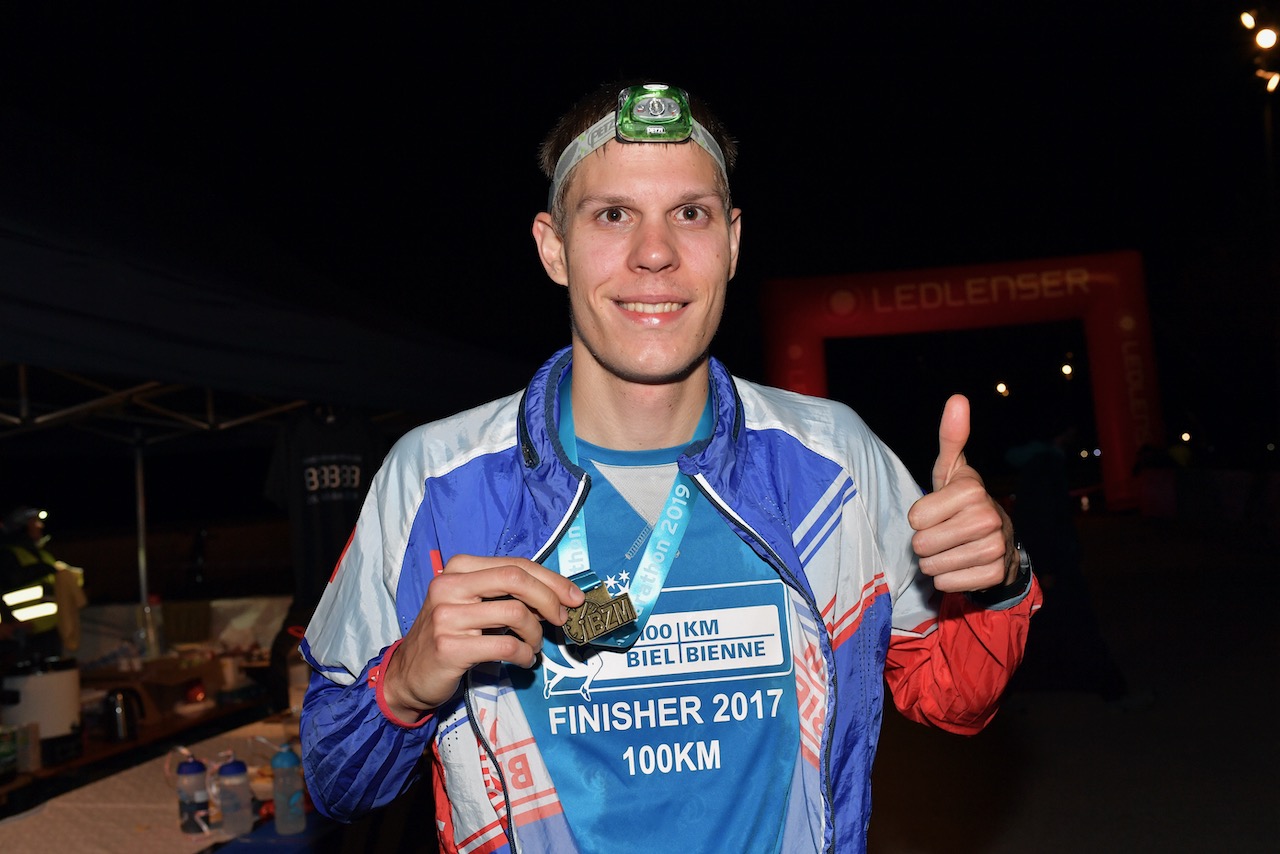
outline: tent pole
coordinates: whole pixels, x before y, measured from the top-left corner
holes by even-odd
[[[150,603],[148,587],[146,535],[146,512],[143,443],[141,429],[135,428],[135,482],[140,600],[138,611],[139,623],[139,638],[144,659],[153,659],[162,655],[164,651],[159,629],[160,625],[158,612]]]
[[[143,444],[140,431],[135,430],[134,454],[135,462],[135,482],[137,541],[137,560],[140,594],[140,604],[145,608],[148,604],[149,598],[146,553],[146,509],[143,452]]]

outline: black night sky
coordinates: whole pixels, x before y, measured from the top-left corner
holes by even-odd
[[[0,109],[20,115],[128,174],[134,193],[119,215],[169,236],[155,251],[188,253],[232,271],[286,257],[316,273],[305,285],[278,280],[278,296],[403,334],[464,338],[534,366],[568,338],[562,297],[541,273],[527,228],[547,192],[535,162],[537,144],[559,111],[599,81],[631,75],[660,77],[696,92],[720,112],[742,144],[733,196],[744,212],[744,245],[717,352],[737,374],[763,380],[757,291],[768,278],[952,266],[1136,249],[1143,254],[1166,426],[1172,434],[1190,429],[1205,463],[1244,467],[1275,466],[1265,444],[1277,440],[1277,184],[1266,92],[1254,72],[1250,42],[1229,3],[1174,11],[1166,4],[842,4],[837,12],[816,3],[754,13],[716,7],[573,5],[573,12],[478,6],[474,12],[437,12],[425,3],[372,12],[346,4],[7,3],[0,7]],[[859,376],[833,377],[832,385],[916,466],[915,430],[895,421],[940,409],[949,382],[985,383],[1005,363],[1053,362],[1082,347],[1079,330],[1069,325],[859,342]],[[456,410],[512,389],[476,382],[475,398],[447,402]],[[991,459],[1021,428],[991,422]],[[1070,389],[1051,404],[1089,409],[1088,397]],[[82,198],[58,200],[70,208],[93,202],[95,187],[86,180]],[[937,404],[889,405],[916,396]]]

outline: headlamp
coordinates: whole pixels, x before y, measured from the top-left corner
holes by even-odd
[[[658,141],[672,143],[685,141],[690,137],[693,129],[693,120],[688,104],[687,94],[684,90],[656,83],[626,88],[620,92],[616,118],[616,139],[623,142],[641,142]]]
[[[552,208],[559,187],[568,173],[588,154],[613,139],[623,143],[682,143],[692,139],[714,158],[722,171],[727,176],[725,159],[719,145],[709,132],[693,118],[685,90],[661,83],[648,83],[620,90],[617,110],[602,118],[567,146],[558,159],[548,199],[548,211]]]

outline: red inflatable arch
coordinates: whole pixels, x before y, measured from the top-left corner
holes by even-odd
[[[926,332],[1082,319],[1087,342],[1105,498],[1111,508],[1136,506],[1138,497],[1133,468],[1139,446],[1159,443],[1162,431],[1154,358],[1140,254],[1134,251],[949,268],[766,281],[763,292],[768,383],[821,397],[828,394],[824,339]]]

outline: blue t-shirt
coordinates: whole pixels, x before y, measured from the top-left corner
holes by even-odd
[[[630,649],[615,651],[553,644],[549,635],[539,666],[530,671],[508,670],[581,852],[725,851],[779,852],[799,743],[797,703],[791,648],[792,620],[788,589],[775,572],[736,535],[712,505],[699,500],[660,595],[639,639]],[[624,454],[579,442],[580,463],[593,478],[586,506],[591,567],[614,596],[626,588],[641,559],[650,526],[677,473],[674,462],[682,448]]]

